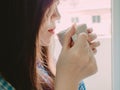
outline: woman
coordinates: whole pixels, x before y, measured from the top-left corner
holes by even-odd
[[[85,78],[93,74],[97,71],[97,67],[95,61],[94,55],[92,54],[96,52],[96,47],[99,45],[98,42],[89,43],[92,41],[96,38],[95,35],[91,34],[92,30],[87,30],[90,34],[88,35],[84,33],[79,35],[78,40],[73,44],[75,45],[70,46],[71,41],[71,37],[74,33],[75,32],[75,28],[73,25],[71,28],[66,34],[65,36],[64,43],[61,53],[59,57],[56,69],[56,73],[51,67],[53,66],[51,63],[49,51],[49,45],[51,36],[54,34],[55,25],[55,21],[59,19],[60,17],[57,7],[59,1],[55,0],[14,0],[16,1],[11,0],[13,1],[8,1],[8,18],[5,18],[8,23],[7,28],[4,28],[2,34],[5,35],[2,39],[1,49],[0,49],[2,53],[0,61],[0,80],[4,81],[7,84],[0,83],[1,87],[1,89],[10,90],[48,90],[73,90],[77,89],[78,83],[78,82],[83,80]],[[86,48],[81,48],[81,47],[85,47]]]

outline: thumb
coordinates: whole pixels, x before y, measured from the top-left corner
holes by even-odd
[[[63,48],[70,48],[70,44],[72,40],[72,36],[74,35],[76,31],[75,24],[73,24],[71,28],[66,31],[63,43]]]

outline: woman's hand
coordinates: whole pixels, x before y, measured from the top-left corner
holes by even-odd
[[[65,85],[66,84],[70,85],[69,86],[67,86],[73,88],[70,86],[73,85],[74,85],[74,86],[76,88],[74,88],[73,89],[77,88],[75,86],[77,86],[78,83],[85,78],[94,74],[97,72],[97,68],[96,61],[94,55],[95,52],[91,49],[95,48],[96,50],[96,46],[92,46],[91,41],[93,41],[95,38],[90,39],[92,35],[84,33],[80,33],[78,36],[77,40],[73,43],[75,44],[71,46],[72,41],[71,38],[72,36],[75,32],[75,26],[71,26],[73,27],[66,33],[64,40],[64,42],[62,50],[57,63],[56,70],[57,68],[56,73],[56,82],[61,84],[62,85],[61,87]],[[58,87],[58,84],[55,86]]]
[[[93,32],[92,28],[88,28],[90,29],[87,29],[88,37],[88,41],[91,48],[94,54],[98,53],[97,52],[97,49],[96,49],[99,45],[100,47],[100,42],[98,41],[94,41],[97,37],[98,36],[94,33],[91,32]]]

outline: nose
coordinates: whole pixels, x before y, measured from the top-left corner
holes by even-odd
[[[57,8],[53,16],[53,20],[55,21],[60,19],[61,17],[60,13],[59,12]]]
[[[57,8],[56,13],[56,20],[58,20],[62,17],[61,16],[59,12]]]

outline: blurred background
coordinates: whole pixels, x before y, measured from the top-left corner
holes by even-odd
[[[60,0],[60,3],[58,7],[59,11],[61,15],[61,19],[60,20],[56,22],[56,33],[60,32],[60,31],[65,29],[69,27],[74,23],[81,24],[86,23],[88,27],[92,27],[94,31],[98,36],[97,40],[99,40],[101,44],[99,48],[98,46],[98,51],[96,55],[95,55],[97,60],[98,70],[98,72],[94,75],[90,77],[85,79],[84,81],[86,85],[87,90],[112,90],[111,73],[111,32],[112,34],[111,25],[111,1],[109,0]],[[58,57],[61,50],[61,46],[58,40],[57,36],[53,36],[55,37],[53,43],[55,44],[52,51],[53,51],[54,55],[53,57],[56,63]]]

